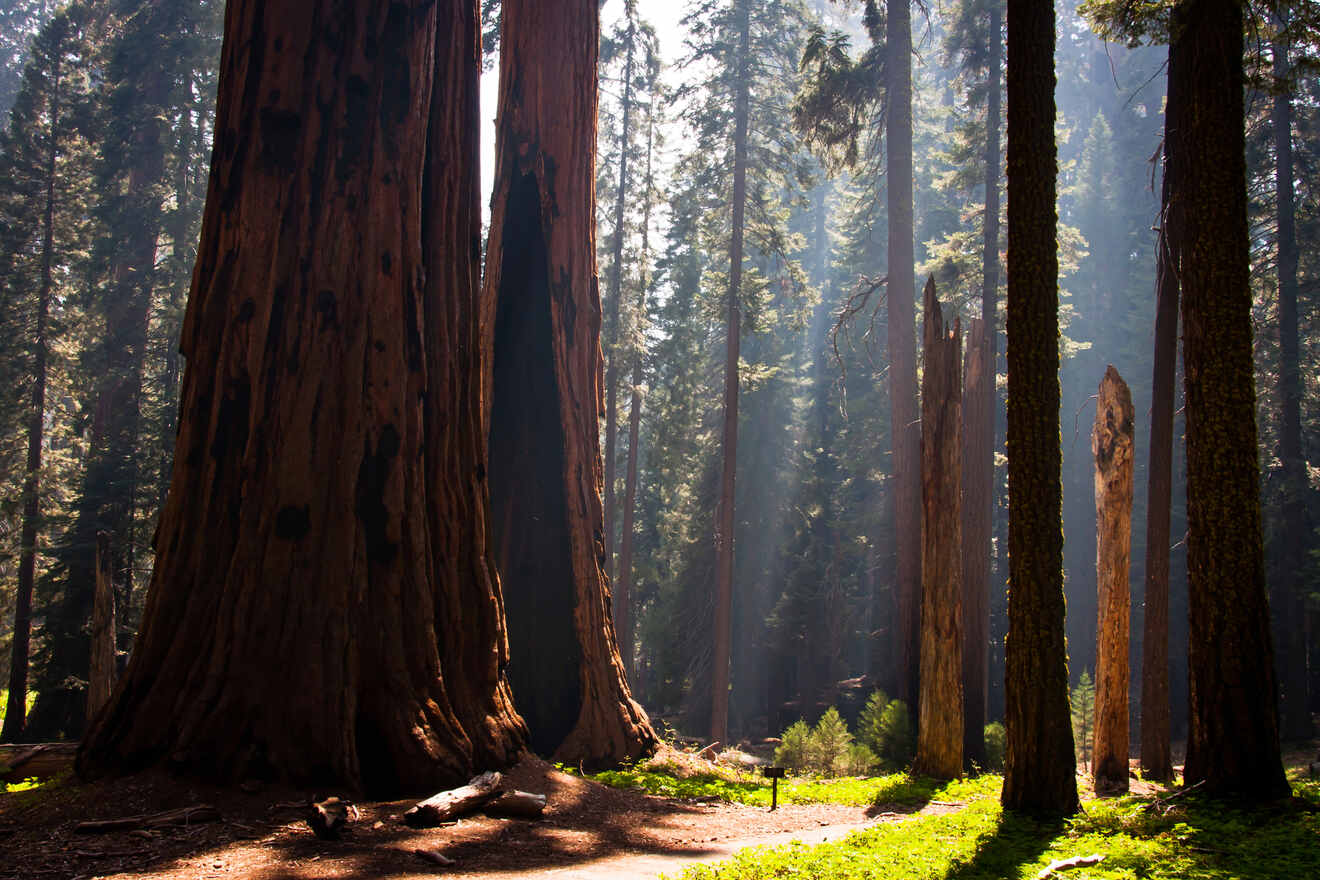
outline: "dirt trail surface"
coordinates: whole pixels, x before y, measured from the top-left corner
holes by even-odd
[[[211,787],[156,773],[86,784],[68,782],[28,792],[0,795],[0,880],[90,880],[244,878],[255,880],[321,880],[325,878],[409,878],[453,876],[479,880],[532,876],[564,880],[653,877],[662,872],[676,875],[686,863],[719,860],[748,845],[832,841],[865,824],[902,818],[896,811],[869,816],[863,808],[837,805],[783,805],[775,812],[743,805],[683,801],[618,790],[560,772],[541,760],[530,756],[505,774],[506,785],[549,797],[545,815],[538,821],[491,818],[478,813],[435,829],[410,829],[399,820],[416,799],[356,803],[357,818],[339,841],[320,840],[309,831],[304,805],[311,797],[339,793],[250,786],[254,791]],[[219,809],[221,820],[185,827],[88,835],[75,833],[77,822],[158,812],[206,803]],[[444,867],[417,854],[419,849],[456,862]],[[954,809],[949,805],[928,805],[927,811]]]

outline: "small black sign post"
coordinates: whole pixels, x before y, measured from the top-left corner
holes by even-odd
[[[785,768],[772,766],[767,766],[763,768],[763,775],[772,780],[772,803],[770,809],[773,812],[777,806],[777,786],[779,779],[784,778],[786,774]]]

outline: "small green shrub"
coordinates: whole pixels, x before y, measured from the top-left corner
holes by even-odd
[[[880,717],[878,739],[875,749],[877,756],[885,766],[896,769],[908,766],[914,756],[915,744],[911,716],[907,705],[899,700],[893,700],[885,708]]]
[[[808,769],[821,776],[834,776],[836,764],[844,759],[853,740],[846,723],[832,705],[821,717],[811,734],[808,746],[807,759]]]
[[[1094,730],[1095,692],[1094,683],[1088,671],[1083,669],[1077,686],[1071,689],[1070,694],[1071,715],[1077,760],[1082,767],[1089,769],[1092,751]]]
[[[881,717],[890,700],[883,690],[876,689],[869,697],[858,719],[857,740],[878,754],[880,747]]]
[[[982,769],[993,770],[1002,770],[1004,766],[1006,743],[1006,731],[1004,725],[1000,722],[992,722],[984,727],[984,732],[986,767]]]
[[[781,744],[775,749],[774,760],[776,765],[784,767],[796,773],[807,772],[808,766],[811,731],[804,721],[799,720],[782,733]]]
[[[837,776],[869,776],[878,764],[878,760],[870,748],[860,743],[853,743],[842,757],[836,761],[834,769]]]

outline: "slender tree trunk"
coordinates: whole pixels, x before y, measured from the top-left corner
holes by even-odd
[[[110,535],[103,531],[98,533],[96,545],[96,572],[94,602],[90,630],[91,652],[86,712],[89,724],[109,700],[115,679],[116,620]]]
[[[1111,364],[1100,385],[1091,443],[1096,462],[1095,483],[1097,538],[1098,625],[1093,772],[1097,793],[1122,793],[1128,791],[1128,719],[1130,600],[1129,579],[1131,520],[1133,493],[1134,413],[1129,388]]]
[[[15,605],[11,666],[5,719],[0,740],[14,742],[21,738],[26,722],[32,601],[34,588],[40,511],[42,452],[49,349],[49,314],[53,287],[54,229],[56,167],[59,153],[60,103],[60,55],[56,52],[51,76],[52,88],[49,112],[49,143],[46,157],[42,244],[41,285],[38,295],[33,355],[32,398],[29,412],[27,457],[23,494],[23,513],[20,537],[20,555]]]
[[[633,671],[634,628],[635,614],[631,592],[635,513],[638,476],[640,425],[645,344],[640,327],[633,327],[630,343],[634,348],[629,419],[629,441],[625,480],[625,499],[623,515],[619,570],[614,598],[616,625],[624,667],[634,690],[638,690],[641,682]],[[639,323],[645,320],[650,279],[649,266],[649,227],[653,203],[654,185],[652,164],[654,141],[654,110],[648,114],[646,164],[638,300],[636,319]]]
[[[1276,683],[1264,575],[1255,416],[1243,114],[1243,13],[1236,0],[1185,0],[1173,8],[1169,79],[1178,81],[1187,102],[1179,112],[1180,131],[1169,148],[1174,181],[1172,250],[1181,281],[1187,461],[1189,634],[1189,740],[1184,774],[1186,783],[1204,782],[1208,792],[1264,799],[1289,795],[1280,757]]]
[[[963,641],[962,652],[963,715],[964,719],[963,758],[969,764],[986,767],[984,736],[987,708],[989,637],[989,598],[991,541],[991,516],[993,508],[993,441],[994,433],[993,366],[986,322],[979,318],[972,318],[965,357],[962,414],[962,493],[961,596]]]
[[[1171,189],[1167,148],[1177,129],[1176,116],[1183,100],[1176,90],[1181,85],[1170,80],[1165,120],[1165,167],[1162,184],[1162,216],[1156,252],[1156,305],[1152,389],[1144,598],[1141,716],[1141,767],[1145,777],[1166,782],[1172,779],[1169,665],[1169,611],[1173,437],[1179,297],[1179,281],[1168,251]]]
[[[716,569],[714,627],[713,633],[711,742],[727,743],[728,700],[735,515],[735,481],[738,429],[738,409],[741,281],[742,273],[749,109],[748,61],[750,37],[749,0],[739,3],[740,27],[738,65],[739,74],[736,86],[733,185],[726,334],[725,386],[723,401],[720,498],[716,531]]]
[[[1005,687],[1007,743],[1003,805],[1008,809],[1070,814],[1078,809],[1074,747],[1069,708],[1062,564],[1061,482],[1056,215],[1055,77],[1054,72],[1055,18],[1052,4],[1035,0],[1009,0],[1007,9],[1008,245],[1008,301],[1007,334],[1008,389],[1009,547],[1010,585]]]
[[[223,780],[268,777],[386,792],[445,785],[516,758],[524,734],[501,672],[507,659],[497,579],[486,541],[486,472],[480,400],[483,351],[476,296],[479,249],[478,112],[479,29],[477,3],[345,4],[236,0],[227,7],[213,168],[182,345],[187,358],[173,480],[157,536],[157,565],[130,667],[80,749],[78,770],[87,775],[161,761]]]
[[[963,768],[963,635],[961,567],[961,469],[962,465],[961,370],[961,324],[956,317],[951,329],[946,330],[933,278],[927,281],[924,296],[924,364],[922,386],[922,608],[920,697],[917,750],[912,772],[946,780],[960,776]]]
[[[503,7],[499,117],[497,121],[496,166],[483,309],[486,336],[493,346],[489,419],[492,526],[508,621],[511,656],[508,673],[518,707],[528,722],[532,747],[559,760],[588,765],[612,764],[650,752],[657,741],[644,712],[631,698],[616,643],[605,564],[598,418],[602,407],[599,292],[596,286],[594,200],[598,14],[595,0],[507,0]]]
[[[613,582],[613,563],[615,508],[617,415],[618,355],[620,344],[620,300],[622,293],[622,270],[626,199],[628,188],[628,157],[632,108],[632,86],[635,39],[634,6],[632,0],[625,3],[628,22],[623,94],[619,176],[615,204],[615,222],[610,287],[607,300],[605,326],[605,394],[606,428],[604,451],[604,512],[605,576]]]
[[[1313,729],[1309,705],[1304,631],[1305,609],[1305,588],[1302,581],[1312,529],[1306,498],[1308,491],[1307,464],[1302,450],[1301,407],[1302,391],[1299,364],[1298,300],[1298,274],[1299,252],[1296,235],[1291,93],[1281,88],[1273,97],[1272,120],[1276,161],[1275,186],[1277,221],[1277,258],[1280,359],[1279,363],[1280,411],[1279,454],[1283,470],[1284,484],[1279,543],[1281,550],[1273,601],[1280,640],[1277,666],[1281,673],[1281,733],[1284,739],[1303,740],[1311,738]],[[1289,76],[1288,44],[1278,37],[1273,43],[1275,79],[1281,83]]]
[[[893,500],[895,507],[897,634],[899,697],[911,707],[917,705],[920,649],[921,579],[921,454],[915,354],[915,277],[912,151],[911,18],[909,3],[904,1],[889,5],[887,21],[888,73],[887,153],[888,241],[887,329],[891,406]]]

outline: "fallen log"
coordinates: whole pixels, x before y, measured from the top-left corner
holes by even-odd
[[[86,821],[75,826],[74,832],[84,834],[105,833],[119,831],[132,831],[142,829],[155,829],[173,826],[184,826],[219,820],[221,816],[215,807],[208,805],[196,805],[179,809],[152,814],[146,814],[115,819]]]
[[[519,791],[505,791],[484,805],[483,812],[490,816],[535,819],[541,818],[547,802],[546,795]]]
[[[466,786],[438,793],[420,802],[404,813],[403,822],[412,827],[431,827],[438,825],[452,817],[472,811],[500,795],[502,777],[500,773],[492,771],[473,778]]]
[[[38,744],[17,744],[0,746],[0,780],[10,784],[32,778],[48,778],[72,767],[78,743],[42,743]]]

